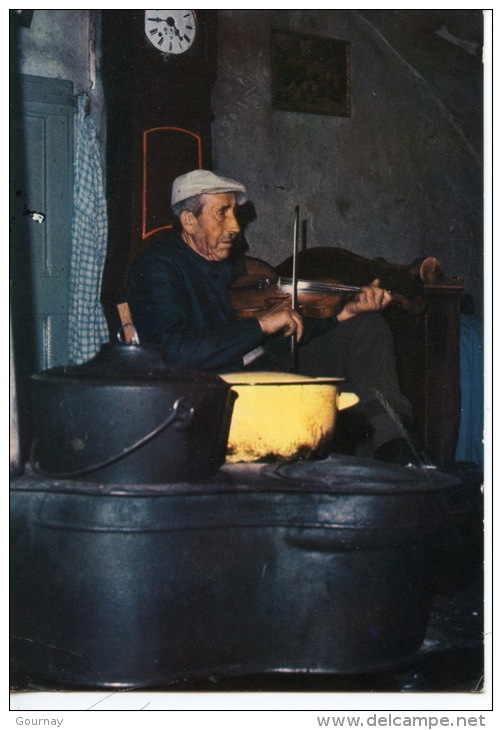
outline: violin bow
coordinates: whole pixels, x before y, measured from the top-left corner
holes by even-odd
[[[298,243],[299,219],[299,206],[295,206],[294,223],[293,248],[292,277],[292,309],[296,311],[297,305],[297,292],[298,284],[297,265]],[[298,372],[299,365],[298,352],[298,343],[296,337],[296,332],[291,337],[291,372],[296,373]]]

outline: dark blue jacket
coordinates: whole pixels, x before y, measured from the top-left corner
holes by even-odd
[[[243,260],[215,262],[208,261],[197,254],[174,233],[170,234],[139,256],[130,269],[126,284],[132,318],[141,343],[162,344],[166,357],[173,363],[192,368],[222,372],[246,369],[242,357],[262,345],[266,353],[250,364],[249,369],[275,369],[276,356],[289,347],[288,340],[281,335],[264,336],[256,318],[237,319],[232,308],[228,291],[230,283],[245,271]],[[307,323],[306,339],[325,331],[334,325],[331,320],[316,320]]]

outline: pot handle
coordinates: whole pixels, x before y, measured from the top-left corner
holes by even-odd
[[[35,459],[35,454],[37,443],[36,437],[32,443],[29,457],[30,465],[34,472],[39,475],[48,478],[59,478],[63,479],[79,477],[101,469],[114,463],[125,457],[151,440],[170,425],[175,424],[178,419],[180,423],[179,430],[184,430],[190,425],[194,411],[194,407],[189,405],[186,398],[180,397],[174,403],[171,411],[166,419],[158,426],[149,433],[121,451],[121,452],[110,457],[97,464],[69,472],[57,473],[49,473],[42,470],[38,465]]]
[[[338,396],[338,410],[342,410],[353,406],[357,404],[360,400],[358,396],[354,393],[348,392],[340,392]]]
[[[183,432],[189,429],[192,423],[195,410],[194,408],[187,399],[182,397],[176,401],[177,409],[176,418],[173,423],[173,428],[178,431]]]

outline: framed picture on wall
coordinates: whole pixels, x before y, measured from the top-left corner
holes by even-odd
[[[272,29],[271,55],[272,107],[278,110],[350,117],[350,43],[341,40]]]

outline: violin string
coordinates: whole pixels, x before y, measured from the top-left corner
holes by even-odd
[[[360,291],[360,287],[340,284],[332,284],[325,282],[311,282],[307,280],[298,279],[297,284],[298,288],[308,292],[324,292],[331,293],[356,292]],[[285,284],[287,286],[291,286],[292,280],[286,277],[279,277],[278,282],[279,287]]]

